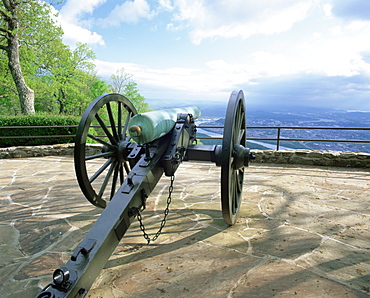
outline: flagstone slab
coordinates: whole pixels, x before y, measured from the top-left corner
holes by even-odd
[[[236,224],[230,228],[222,219],[220,199],[220,169],[213,164],[200,162],[184,162],[176,173],[169,215],[161,236],[154,242],[147,246],[138,222],[134,222],[118,246],[88,293],[88,297],[263,297],[368,297],[370,293],[370,173],[367,169],[279,164],[253,163],[246,169],[242,203]],[[77,184],[73,168],[73,158],[68,156],[41,157],[0,160],[1,173],[0,182],[0,296],[5,298],[22,297],[34,297],[52,278],[52,272],[67,262],[71,254],[98,218],[102,210],[91,205],[83,196]],[[142,213],[147,234],[154,235],[160,226],[168,196],[169,178],[163,177],[147,201],[147,209]]]

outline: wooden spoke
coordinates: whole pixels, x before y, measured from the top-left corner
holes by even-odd
[[[94,182],[96,178],[98,178],[104,171],[110,164],[111,166],[112,161],[113,161],[111,157],[106,163],[101,166],[98,171],[97,170],[93,176],[91,176],[91,178],[89,180],[90,183]]]

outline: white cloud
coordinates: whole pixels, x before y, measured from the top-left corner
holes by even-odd
[[[63,7],[61,8],[60,12],[63,16],[64,20],[71,22],[77,22],[79,21],[81,16],[85,13],[92,13],[94,9],[107,1],[108,0],[83,0],[85,1],[77,0],[67,0],[67,1]]]
[[[190,37],[194,44],[199,44],[204,38],[231,37],[240,37],[245,39],[255,34],[271,34],[280,33],[288,30],[296,23],[304,19],[316,1],[314,0],[307,1],[287,0],[276,1],[262,0],[258,1],[246,0],[224,1],[220,0],[210,1],[204,0],[177,0],[173,2],[177,10],[173,18],[173,22],[183,26],[186,24],[191,28]],[[171,29],[178,28],[172,24]]]
[[[304,60],[300,64],[301,71],[311,69],[318,73],[320,72],[330,76],[353,76],[362,73],[366,73],[370,74],[370,64],[366,63],[362,58],[362,53],[368,53],[370,50],[370,46],[367,41],[370,31],[368,26],[363,28],[354,30],[349,26],[347,27],[334,27],[328,28],[327,32],[323,32],[322,37],[314,40],[307,40],[307,42],[297,45],[295,55],[297,57],[303,57],[299,55],[299,51],[305,53]]]
[[[332,15],[332,5],[328,4],[324,4],[323,7],[323,11],[324,9],[325,14],[327,17],[331,17]]]
[[[109,62],[96,59],[98,60],[93,61],[97,68],[98,75],[105,77],[109,77],[113,74],[115,74],[118,69],[124,68],[127,72],[132,73],[136,73],[140,68],[140,67],[134,64],[130,63],[127,63]]]
[[[173,53],[159,54],[153,50],[153,60],[164,61],[164,68],[128,63],[114,63],[104,62],[102,56],[96,62],[98,74],[106,78],[122,67],[134,75],[134,79],[145,97],[156,98],[153,89],[161,97],[174,98],[175,93],[181,100],[187,97],[198,98],[202,96],[214,99],[226,99],[232,89],[253,89],[272,80],[271,89],[271,96],[277,95],[273,88],[282,83],[287,89],[293,88],[288,81],[292,78],[301,78],[302,90],[311,90],[313,86],[320,85],[319,90],[325,90],[325,82],[331,82],[330,91],[336,96],[347,90],[346,80],[357,83],[356,77],[370,78],[370,46],[368,39],[370,32],[370,22],[363,18],[358,19],[339,17],[332,8],[336,0],[283,0],[269,1],[235,0],[231,1],[219,0],[159,0],[158,2],[141,0],[127,0],[102,16],[107,25],[117,25],[123,23],[135,23],[143,19],[156,20],[151,23],[151,28],[157,28],[158,37],[165,23],[170,31],[188,30],[192,43],[198,44],[209,37],[215,41],[197,46],[186,45],[186,53],[179,49],[178,55],[182,55],[180,60],[165,56]],[[68,6],[62,10],[66,35],[75,40],[89,43],[104,44],[104,38],[90,29],[86,15],[93,12],[96,17],[105,12],[95,9],[106,0],[95,0],[86,2],[82,5],[72,0],[68,0]],[[235,51],[223,39],[232,37],[240,50]],[[130,61],[151,61],[132,54],[126,58]],[[183,35],[167,32],[167,35],[175,38]],[[336,89],[334,82],[342,82],[343,86]],[[201,52],[209,50],[210,55]],[[189,64],[198,66],[188,68]],[[167,18],[171,13],[172,19]],[[108,3],[103,8],[109,7]]]
[[[159,3],[160,7],[161,7],[168,11],[172,11],[174,8],[173,4],[172,6],[172,1],[170,0],[159,0]]]
[[[98,73],[103,76],[109,76],[121,67],[125,67],[127,71],[133,73],[137,82],[148,90],[152,88],[159,88],[163,90],[181,91],[191,96],[198,96],[202,94],[212,94],[213,98],[221,99],[225,97],[230,90],[243,88],[248,89],[257,80],[263,82],[263,78],[273,78],[293,76],[303,74],[325,77],[349,77],[359,75],[370,76],[370,64],[365,62],[360,53],[370,53],[370,47],[366,37],[370,34],[369,30],[363,23],[363,26],[349,27],[328,27],[320,33],[313,31],[303,38],[303,42],[289,41],[286,46],[279,49],[272,47],[254,51],[249,51],[249,54],[238,62],[230,63],[227,56],[199,64],[199,68],[175,67],[162,69],[133,64],[120,64],[97,61]]]
[[[126,23],[137,23],[141,18],[147,19],[151,19],[155,14],[155,12],[151,10],[149,5],[146,0],[135,0],[133,1],[126,1],[122,4],[115,7],[110,13],[108,17],[101,21],[102,24],[113,26],[116,26],[123,22]]]
[[[89,44],[93,44],[106,45],[102,36],[95,32],[91,32],[91,31],[87,29],[77,25],[73,23],[67,22],[66,21],[62,19],[61,21],[61,25],[63,29],[64,33],[64,42],[69,45],[73,47],[74,47],[77,42],[85,43]]]
[[[63,29],[64,33],[64,39],[65,43],[73,47],[78,42],[103,45],[105,44],[104,40],[102,36],[96,32],[92,32],[87,28],[89,21],[84,21],[83,16],[88,13],[92,13],[95,8],[106,2],[106,0],[89,0],[85,1],[75,0],[67,0],[65,4],[61,9],[58,18],[59,22]]]
[[[129,73],[133,73],[135,82],[137,82],[141,91],[143,86],[147,90],[148,94],[142,93],[146,96],[153,97],[152,91],[159,89],[168,91],[173,94],[173,92],[180,92],[182,98],[204,95],[209,97],[211,94],[213,99],[218,100],[227,98],[230,91],[243,84],[248,84],[248,73],[240,67],[236,68],[232,65],[230,65],[223,61],[210,61],[205,69],[197,68],[175,67],[160,69],[129,63],[117,63],[95,60],[95,64],[97,68],[98,75],[108,78],[118,69],[123,67]]]
[[[336,30],[328,30],[333,35],[323,34],[312,34],[312,38],[302,43],[292,44],[287,44],[287,51],[274,51],[274,49],[266,49],[262,51],[256,51],[250,54],[249,64],[228,66],[231,68],[244,67],[253,70],[249,76],[253,78],[268,77],[275,77],[298,74],[320,74],[324,76],[344,76],[348,77],[363,74],[370,75],[370,64],[365,62],[360,52],[369,53],[370,47],[365,41],[365,35],[357,35],[351,36],[339,34]]]

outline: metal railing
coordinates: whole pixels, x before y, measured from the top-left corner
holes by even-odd
[[[33,129],[48,128],[76,128],[79,126],[77,125],[58,125],[50,126],[52,125],[48,126],[4,126],[0,127],[0,139],[6,139],[25,138],[56,138],[71,137],[75,137],[75,134],[63,135],[59,135],[29,136],[3,136],[1,132],[5,129],[30,129],[35,128]]]
[[[276,150],[280,150],[280,143],[283,141],[291,141],[314,142],[349,143],[369,143],[370,145],[370,140],[348,139],[322,139],[300,138],[291,138],[281,137],[282,130],[338,130],[342,131],[346,130],[359,131],[370,131],[370,127],[365,128],[363,127],[315,127],[277,126],[246,126],[247,130],[259,129],[263,129],[267,130],[276,129],[276,138],[266,138],[248,137],[247,133],[247,141],[276,141]],[[223,127],[217,126],[198,126],[198,128],[203,129],[223,129]],[[220,137],[196,137],[199,139],[222,139],[221,135]]]
[[[291,141],[314,142],[348,143],[369,143],[370,145],[370,140],[348,139],[322,139],[300,138],[293,138],[281,137],[282,130],[324,130],[357,131],[370,131],[370,127],[315,127],[277,126],[246,126],[247,130],[259,129],[266,130],[276,130],[276,138],[267,138],[247,137],[247,141],[272,141],[276,142],[276,150],[280,150],[280,143],[283,141]],[[65,126],[6,126],[0,127],[0,139],[25,138],[52,138],[75,137],[75,134],[63,135],[32,136],[3,136],[2,130],[7,129],[18,129],[41,128],[77,128],[77,125],[67,125]],[[223,126],[203,126],[199,125],[201,126],[196,126],[200,129],[223,129]],[[222,136],[214,137],[196,137],[199,139],[222,139]]]

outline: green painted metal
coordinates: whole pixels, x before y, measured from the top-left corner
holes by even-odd
[[[129,133],[131,136],[137,143],[142,144],[148,143],[161,137],[165,135],[171,131],[175,124],[178,119],[178,114],[191,114],[195,120],[200,117],[201,112],[199,108],[195,106],[190,107],[178,108],[158,110],[139,114],[135,115],[129,122],[129,128],[133,127],[133,129],[129,129]]]

